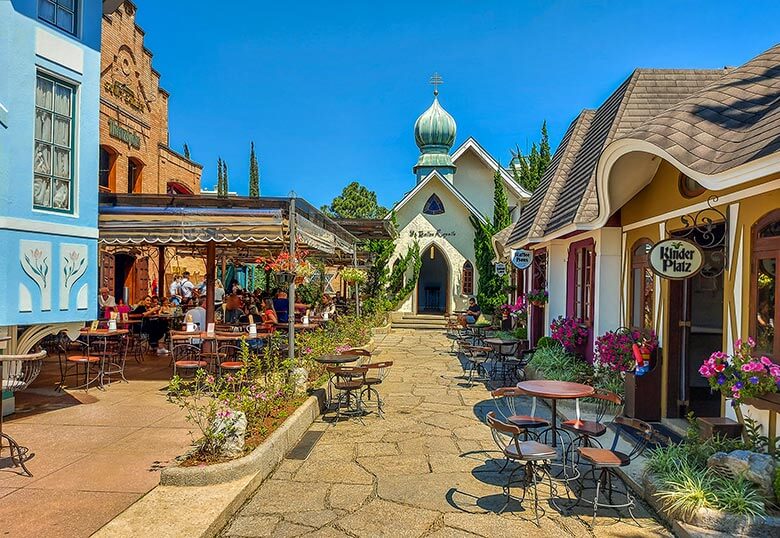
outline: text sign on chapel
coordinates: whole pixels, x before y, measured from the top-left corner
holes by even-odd
[[[658,243],[653,247],[648,256],[651,268],[656,274],[664,278],[676,280],[688,278],[696,274],[701,270],[703,263],[703,254],[700,248],[692,242],[681,239],[668,239]]]
[[[436,230],[409,230],[409,236],[414,239],[420,239],[431,238],[435,237],[442,238],[452,237],[456,236],[456,231],[442,231],[442,229],[438,229]]]

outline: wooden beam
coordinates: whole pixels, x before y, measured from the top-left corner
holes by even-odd
[[[207,324],[215,322],[215,283],[216,261],[216,243],[210,240],[206,245],[206,320]]]
[[[167,288],[165,284],[165,258],[166,246],[158,246],[158,285],[157,294],[161,299],[167,296]]]

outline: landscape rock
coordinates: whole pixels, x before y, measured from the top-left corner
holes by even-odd
[[[224,440],[220,450],[220,455],[228,457],[237,457],[243,453],[247,424],[247,418],[243,412],[230,410],[223,416],[218,416],[211,425],[213,433],[217,435],[224,434]]]
[[[717,452],[708,459],[707,466],[733,477],[741,476],[757,485],[760,492],[764,497],[770,500],[774,499],[773,482],[776,466],[774,459],[769,455],[743,450],[736,450],[729,453]]]

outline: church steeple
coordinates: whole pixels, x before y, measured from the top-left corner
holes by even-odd
[[[436,170],[444,177],[452,182],[456,168],[451,159],[449,152],[454,143],[456,134],[456,124],[452,116],[443,109],[438,101],[438,85],[444,82],[436,72],[431,78],[431,82],[434,86],[434,100],[431,106],[422,114],[417,119],[414,126],[415,141],[421,152],[418,160],[413,169],[419,182],[432,171]]]

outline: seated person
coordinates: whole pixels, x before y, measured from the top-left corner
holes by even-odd
[[[271,299],[265,299],[263,302],[263,311],[261,315],[264,324],[267,328],[272,329],[274,328],[274,324],[278,323],[278,317]]]
[[[323,294],[323,296],[320,304],[316,310],[316,315],[323,317],[327,313],[329,318],[333,316],[336,312],[336,308],[335,304],[327,294]]]
[[[103,317],[108,318],[110,313],[116,306],[115,298],[109,294],[109,289],[106,287],[101,287],[100,292],[98,297],[99,311],[99,317]]]
[[[119,299],[116,309],[117,312],[120,320],[128,317],[130,312],[130,307],[124,303],[124,299]]]
[[[198,305],[191,308],[186,312],[185,317],[188,316],[192,318],[192,322],[196,325],[196,330],[205,331],[207,327],[206,324],[206,311],[204,307],[205,303],[205,297],[201,297],[199,301]]]
[[[465,314],[459,316],[459,320],[462,325],[471,324],[475,323],[481,314],[481,309],[474,298],[472,296],[469,300],[469,305]]]
[[[225,309],[223,318],[223,322],[227,324],[238,324],[244,314],[241,308],[239,298],[235,295],[231,294],[227,299],[225,303]]]
[[[288,298],[287,294],[283,291],[279,291],[277,295],[276,299],[273,300],[273,305],[276,312],[279,323],[288,323]]]

